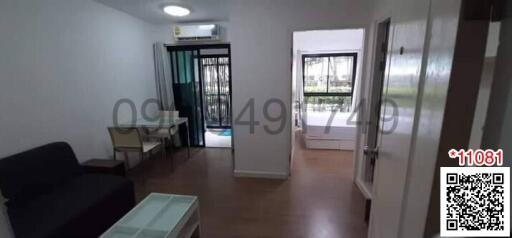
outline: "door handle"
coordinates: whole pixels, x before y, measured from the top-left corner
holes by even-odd
[[[364,146],[363,151],[364,155],[366,155],[370,158],[372,158],[377,159],[378,157],[378,147],[372,148],[367,147],[369,146]]]

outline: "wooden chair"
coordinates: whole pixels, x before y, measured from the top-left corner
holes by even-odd
[[[123,152],[125,156],[126,163],[128,168],[130,168],[128,154],[130,152],[138,152],[140,156],[140,161],[143,161],[145,158],[145,154],[150,153],[151,156],[152,151],[162,144],[159,142],[151,142],[142,140],[142,135],[139,128],[129,128],[109,127],[108,130],[111,137],[113,148],[113,157],[115,161],[117,158],[116,154],[119,152]]]

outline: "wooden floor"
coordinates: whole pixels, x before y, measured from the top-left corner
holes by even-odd
[[[201,238],[243,238],[247,237],[276,238],[358,238],[366,237],[367,227],[364,221],[364,199],[352,181],[353,162],[351,152],[319,150],[305,150],[298,139],[298,143],[292,168],[292,176],[287,180],[236,178],[232,176],[232,161],[230,149],[213,148],[193,150],[191,159],[178,161],[178,158],[186,157],[186,150],[175,152],[174,171],[169,159],[156,158],[148,160],[129,172],[128,177],[135,181],[137,200],[139,201],[152,192],[197,195],[200,200],[201,226]]]

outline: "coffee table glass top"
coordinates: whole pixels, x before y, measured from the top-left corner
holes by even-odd
[[[101,238],[156,238],[173,237],[185,224],[193,211],[197,206],[197,197],[192,196],[152,193],[147,197],[102,235]]]

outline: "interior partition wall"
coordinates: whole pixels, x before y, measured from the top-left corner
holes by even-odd
[[[209,44],[207,45],[166,45],[170,56],[175,108],[180,112],[180,117],[187,117],[189,125],[189,136],[191,145],[201,147],[205,146],[205,133],[206,127],[219,128],[231,128],[231,93],[230,44]],[[180,130],[180,136],[182,141],[186,141],[186,130]]]

